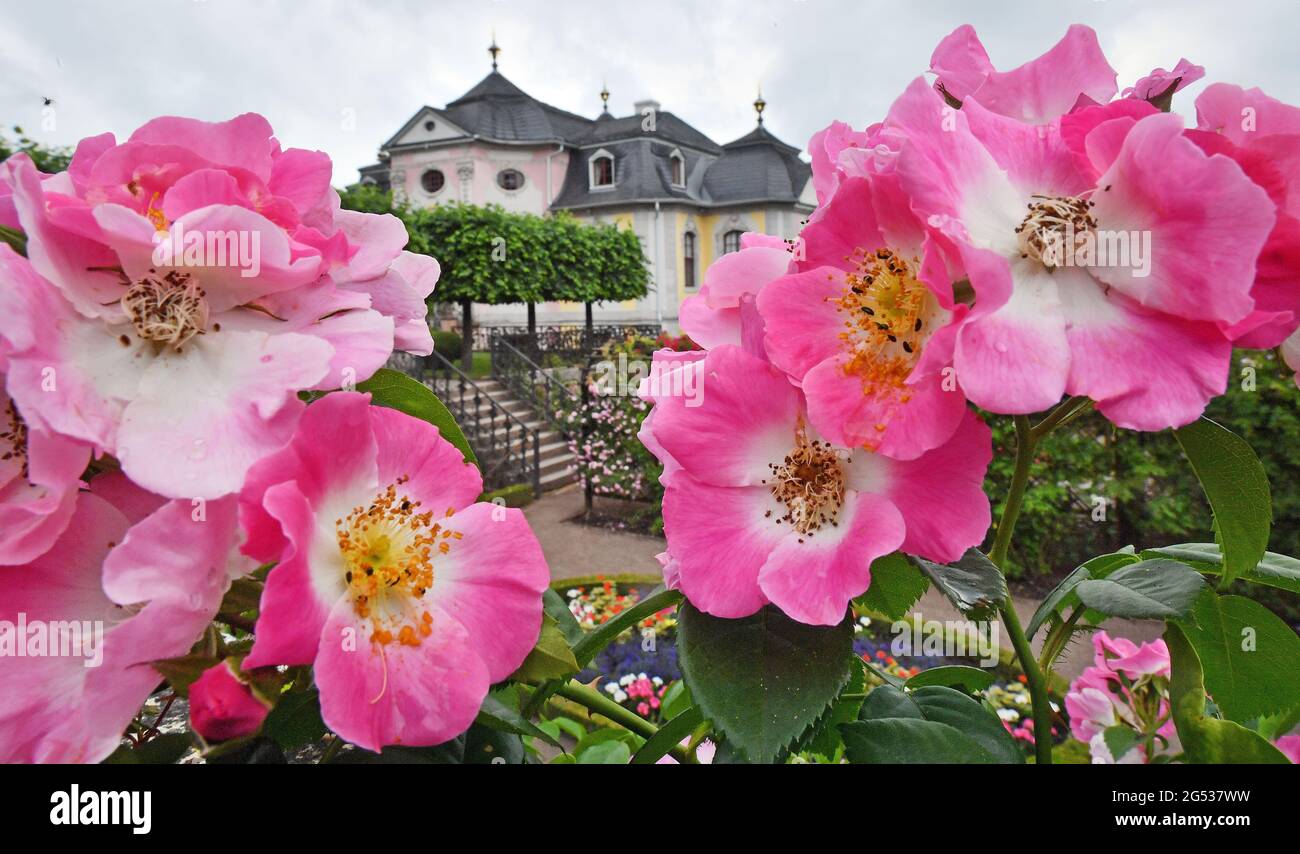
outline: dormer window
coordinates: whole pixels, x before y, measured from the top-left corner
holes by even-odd
[[[608,188],[614,186],[614,158],[609,152],[602,149],[592,156],[589,162],[590,174],[590,187],[595,188]]]
[[[674,150],[670,156],[670,160],[671,182],[674,187],[685,187],[685,160],[680,151]]]

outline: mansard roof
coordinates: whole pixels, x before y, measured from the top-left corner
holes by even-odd
[[[571,113],[534,99],[495,69],[473,87],[441,110],[424,106],[381,148],[381,163],[390,150],[475,139],[512,144],[562,144],[572,149],[564,184],[552,208],[579,208],[652,202],[680,202],[702,206],[773,202],[797,203],[812,172],[794,147],[773,136],[761,123],[750,133],[722,146],[673,113],[656,108],[651,125],[641,113],[618,118],[604,112],[595,120]],[[590,188],[589,159],[599,151],[609,152],[615,159],[615,185],[611,188]],[[421,139],[417,124],[427,116],[441,119],[442,137]],[[672,160],[675,153],[685,159],[685,187],[672,184]],[[383,183],[380,163],[364,169],[364,177]]]

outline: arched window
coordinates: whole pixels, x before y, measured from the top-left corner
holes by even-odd
[[[614,157],[609,153],[603,150],[596,153],[589,162],[590,166],[590,187],[614,187]]]
[[[432,194],[436,194],[442,189],[445,184],[445,177],[443,171],[436,169],[430,169],[421,174],[421,185],[425,192]]]
[[[694,233],[688,231],[683,234],[684,283],[685,289],[692,290],[696,288],[696,237]]]
[[[515,191],[523,187],[524,181],[524,177],[523,173],[516,169],[508,168],[500,171],[497,176],[497,182],[500,188],[507,191]]]
[[[743,232],[739,230],[733,230],[725,233],[723,237],[723,253],[737,252],[740,248],[740,242]]]
[[[670,155],[671,177],[671,182],[673,186],[680,187],[685,187],[685,161],[680,151],[675,151]]]

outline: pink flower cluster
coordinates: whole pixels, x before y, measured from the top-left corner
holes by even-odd
[[[250,113],[218,124],[168,116],[150,121],[120,143],[109,133],[81,141],[66,172],[42,174],[24,153],[0,163],[0,225],[23,232],[26,257],[0,244],[0,682],[0,761],[97,761],[109,754],[161,678],[150,662],[185,655],[208,628],[232,579],[272,562],[247,668],[314,663],[325,720],[342,738],[368,748],[439,743],[467,729],[491,684],[512,673],[536,640],[548,568],[520,511],[476,503],[483,487],[478,471],[431,425],[343,391],[306,405],[302,392],[349,388],[380,369],[395,349],[430,353],[425,302],[440,275],[436,260],[403,251],[408,235],[397,217],[342,211],[325,153],[281,147],[263,117]],[[257,728],[261,717],[223,667],[199,682],[194,726],[219,738]]]
[[[1093,635],[1095,655],[1093,666],[1087,668],[1071,685],[1065,701],[1073,736],[1088,745],[1095,764],[1138,764],[1150,762],[1155,755],[1173,755],[1179,752],[1167,694],[1170,665],[1169,650],[1162,639],[1138,645],[1124,638],[1112,638],[1104,630]],[[1135,734],[1134,744],[1117,759],[1107,743],[1105,733],[1113,727],[1126,727]]]
[[[1291,337],[1283,353],[1299,365],[1300,287],[1300,110],[1251,90],[1216,82],[1198,96],[1195,129],[1164,109],[1176,91],[1203,76],[1203,69],[1182,59],[1172,71],[1157,69],[1117,97],[1120,88],[1091,28],[1074,25],[1049,52],[1009,72],[995,69],[971,26],[960,27],[941,42],[930,59],[934,83],[917,76],[878,123],[860,131],[836,121],[809,142],[817,207],[794,240],[746,234],[738,251],[717,259],[681,310],[682,329],[708,352],[657,352],[655,370],[699,372],[703,405],[644,392],[655,405],[640,436],[664,464],[665,573],[697,607],[721,617],[742,617],[771,601],[802,622],[833,623],[870,583],[869,561],[897,549],[946,563],[983,540],[990,512],[980,486],[990,456],[988,432],[967,403],[997,414],[1029,414],[1049,409],[1067,395],[1090,397],[1104,416],[1123,428],[1155,431],[1193,422],[1226,386],[1232,346],[1274,347]]]

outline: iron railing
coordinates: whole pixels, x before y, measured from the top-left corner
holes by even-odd
[[[530,483],[535,495],[540,495],[540,435],[538,429],[528,427],[519,417],[507,410],[459,368],[435,351],[424,357],[398,352],[394,353],[387,366],[412,376],[430,388],[451,411],[477,457],[486,489],[493,490],[520,483]]]
[[[584,323],[539,324],[531,333],[525,325],[476,326],[474,330],[474,349],[480,350],[489,349],[492,337],[503,336],[520,351],[539,364],[545,364],[544,354],[554,354],[572,363],[579,363],[588,355],[607,343],[634,335],[654,338],[660,334],[662,327],[658,324],[599,324],[588,330]]]
[[[555,376],[553,369],[543,368],[508,340],[506,335],[496,334],[490,340],[491,373],[493,377],[529,405],[561,433],[567,437],[571,432],[562,415],[563,410],[575,408],[580,400],[577,392]]]

